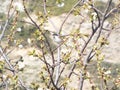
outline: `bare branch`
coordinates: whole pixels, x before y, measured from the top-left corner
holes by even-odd
[[[2,49],[2,47],[0,47],[0,50],[1,54],[5,60],[5,61],[8,65],[10,69],[11,72],[12,70],[13,75],[16,75],[16,72],[14,68],[10,62],[9,63],[9,58],[5,55]],[[20,78],[18,78],[18,80],[20,83],[25,89],[25,90],[29,90],[24,84]]]
[[[75,7],[81,3],[83,3],[83,1],[79,0],[72,8],[68,13],[61,25],[59,30],[58,33],[59,35],[61,33],[62,29],[63,26],[66,21],[67,20],[74,9]]]

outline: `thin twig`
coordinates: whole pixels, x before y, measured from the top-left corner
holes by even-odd
[[[8,65],[10,69],[11,72],[12,70],[13,75],[16,75],[16,72],[14,68],[10,62],[9,58],[5,55],[2,49],[2,47],[0,47],[0,50],[1,54],[3,57],[5,61]],[[24,84],[22,80],[18,77],[18,80],[20,83],[25,89],[25,90],[29,90]]]
[[[72,8],[68,13],[61,25],[59,30],[58,33],[59,35],[61,33],[63,26],[68,18],[69,18],[70,15],[74,9],[74,8],[80,4],[80,2],[81,2],[83,1],[79,0]]]

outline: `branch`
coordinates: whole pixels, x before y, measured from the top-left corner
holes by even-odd
[[[92,8],[103,16],[103,13],[98,9],[92,5]]]
[[[107,6],[103,15],[102,22],[101,20],[99,31],[95,41],[96,44],[101,34],[103,25],[104,23],[106,14],[107,14],[112,1],[113,0],[109,0],[107,4]],[[85,63],[82,71],[84,71],[82,73],[86,70],[87,64],[87,62],[91,61],[89,59],[89,58],[91,55],[93,51],[93,49],[91,49],[87,56],[87,57],[84,61]],[[82,90],[83,86],[84,78],[84,74],[82,74],[80,72],[80,83],[79,87],[80,85],[79,90]],[[98,29],[97,26],[96,29]],[[94,34],[94,33],[93,32],[93,34]]]
[[[59,30],[58,33],[59,35],[61,33],[63,26],[70,15],[76,6],[77,6],[81,3],[83,3],[83,1],[81,0],[79,0],[72,8],[68,13],[66,17],[61,25]]]
[[[11,1],[8,12],[7,17],[7,19],[4,26],[1,34],[0,35],[0,41],[1,41],[5,33],[7,27],[9,23],[9,21],[13,15],[14,14],[14,10],[13,12],[10,16],[10,12],[11,8],[13,1],[14,0],[11,0]]]
[[[105,18],[106,18],[112,13],[118,9],[119,8],[114,7],[116,8],[113,8],[110,12],[106,14]]]
[[[10,60],[9,59],[4,53],[2,49],[2,47],[0,47],[0,50],[1,54],[3,57],[5,61],[8,65],[10,69],[11,72],[12,70],[13,75],[16,75],[16,72],[14,68],[10,62],[9,63]],[[19,76],[18,79],[18,80],[21,85],[26,89],[24,90],[29,90],[24,84],[20,78]]]
[[[33,23],[42,34],[43,35],[48,46],[48,48],[51,54],[52,58],[53,62],[54,60],[54,56],[52,50],[50,46],[50,44],[46,36],[42,31],[35,21],[34,21],[28,12],[25,6],[25,0],[23,0],[23,2],[24,10],[28,17]]]

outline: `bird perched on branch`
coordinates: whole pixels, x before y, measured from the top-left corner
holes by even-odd
[[[62,41],[59,35],[55,33],[54,32],[53,37],[54,41],[58,43],[61,43]]]

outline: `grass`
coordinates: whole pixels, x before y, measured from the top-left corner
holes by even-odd
[[[51,14],[57,16],[55,15],[60,15],[60,14],[68,12],[71,8],[78,0],[64,0],[63,3],[64,1],[64,6],[62,7],[58,7],[56,1],[57,0],[48,0],[47,3],[47,7],[48,5],[47,10],[50,11]],[[33,13],[33,11],[36,12],[43,11],[43,4],[42,0],[34,0],[36,1],[31,1],[29,4],[30,9]]]

